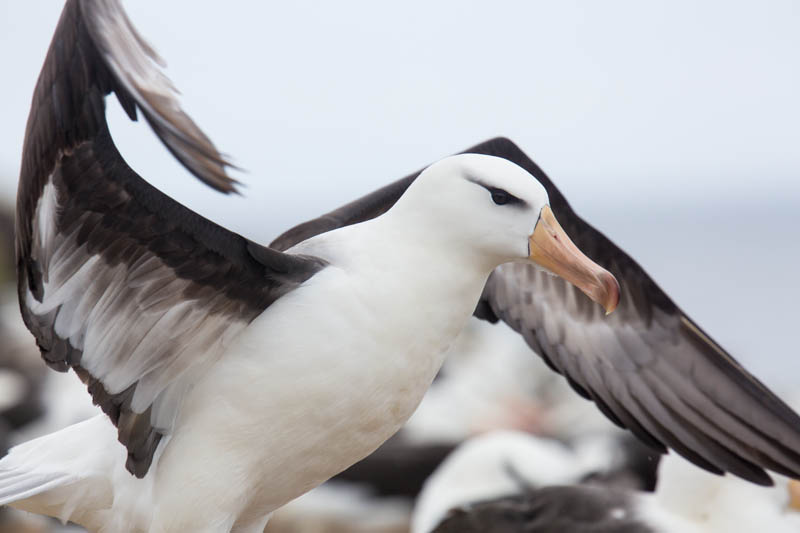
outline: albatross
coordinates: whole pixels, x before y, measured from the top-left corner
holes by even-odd
[[[767,470],[800,478],[800,418],[682,312],[633,259],[576,215],[543,171],[508,139],[494,139],[444,159],[327,214],[289,230],[268,246],[248,240],[198,215],[148,184],[126,164],[114,145],[105,118],[105,97],[112,92],[132,120],[141,113],[170,152],[196,177],[221,192],[233,192],[238,184],[227,175],[228,162],[182,109],[153,49],[137,32],[116,0],[67,0],[35,89],[25,137],[17,202],[16,255],[20,309],[47,366],[77,373],[104,414],[16,447],[0,461],[0,503],[69,520],[95,531],[262,531],[272,511],[366,456],[392,435],[412,413],[440,367],[449,345],[473,313],[483,319],[506,322],[582,395],[656,451],[672,449],[708,471],[733,474],[759,484],[771,484]]]

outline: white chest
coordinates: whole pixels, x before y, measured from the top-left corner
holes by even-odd
[[[307,284],[277,301],[247,328],[192,393],[178,431],[192,447],[180,453],[204,453],[219,463],[218,467],[198,457],[199,464],[210,464],[204,475],[210,480],[240,471],[236,484],[250,483],[256,509],[274,509],[319,484],[372,452],[401,427],[414,411],[442,363],[450,343],[464,326],[478,297],[482,281],[466,294],[458,296],[466,301],[423,307],[413,300],[422,288],[405,291],[386,285],[381,275],[357,282],[345,271],[329,267]],[[201,451],[192,435],[205,435]],[[431,292],[444,289],[434,286],[425,287],[430,298]],[[452,300],[452,293],[441,297]]]
[[[301,425],[317,424],[316,431],[350,432],[336,437],[348,441],[363,440],[364,448],[357,453],[367,453],[396,431],[415,409],[443,362],[447,348],[467,321],[469,305],[422,306],[414,297],[420,291],[398,291],[384,285],[379,278],[368,284],[355,284],[346,273],[331,269],[309,286],[298,290],[254,322],[242,339],[244,359],[253,365],[252,375],[288,401],[283,407],[302,413]],[[269,405],[275,398],[264,398]]]

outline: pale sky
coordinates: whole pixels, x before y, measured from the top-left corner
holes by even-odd
[[[800,4],[794,0],[750,1],[725,0],[504,2],[289,2],[149,1],[126,2],[132,21],[168,62],[167,73],[181,91],[186,109],[222,150],[244,169],[245,197],[224,198],[190,179],[145,127],[131,127],[110,99],[111,129],[130,165],[158,187],[211,219],[263,243],[295,223],[335,207],[444,156],[501,133],[513,139],[549,173],[578,211],[639,260],[702,326],[743,359],[798,358],[793,325],[800,293],[795,278],[800,266]],[[61,0],[0,1],[0,64],[4,68],[0,130],[0,195],[13,198],[30,95],[62,4]]]

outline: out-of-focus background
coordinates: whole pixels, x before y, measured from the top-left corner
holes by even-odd
[[[329,3],[279,2],[146,1],[124,2],[133,22],[168,62],[167,73],[183,94],[184,107],[244,172],[234,172],[246,185],[243,196],[222,197],[189,178],[143,124],[129,124],[114,99],[108,99],[112,133],[130,165],[158,187],[207,217],[262,243],[292,225],[333,208],[449,154],[496,135],[509,136],[545,170],[581,214],[634,257],[699,324],[766,383],[788,396],[800,388],[800,354],[796,338],[800,292],[800,68],[800,6],[792,0],[762,2],[706,0],[576,2],[405,2],[394,4],[346,0]],[[63,2],[59,0],[0,3],[0,209],[11,214],[30,96]],[[0,275],[9,278],[12,263],[7,246],[0,257]],[[12,291],[1,294],[9,317],[14,314]],[[3,228],[0,243],[8,244],[11,235]]]

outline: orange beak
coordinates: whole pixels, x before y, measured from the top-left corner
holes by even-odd
[[[614,311],[619,303],[620,289],[616,278],[609,272],[586,257],[568,237],[554,216],[549,206],[544,206],[541,211],[539,219],[529,240],[530,260],[534,262],[576,286],[591,299],[604,307],[607,315]]]
[[[788,482],[789,502],[789,507],[794,511],[800,511],[800,481],[792,479]]]

